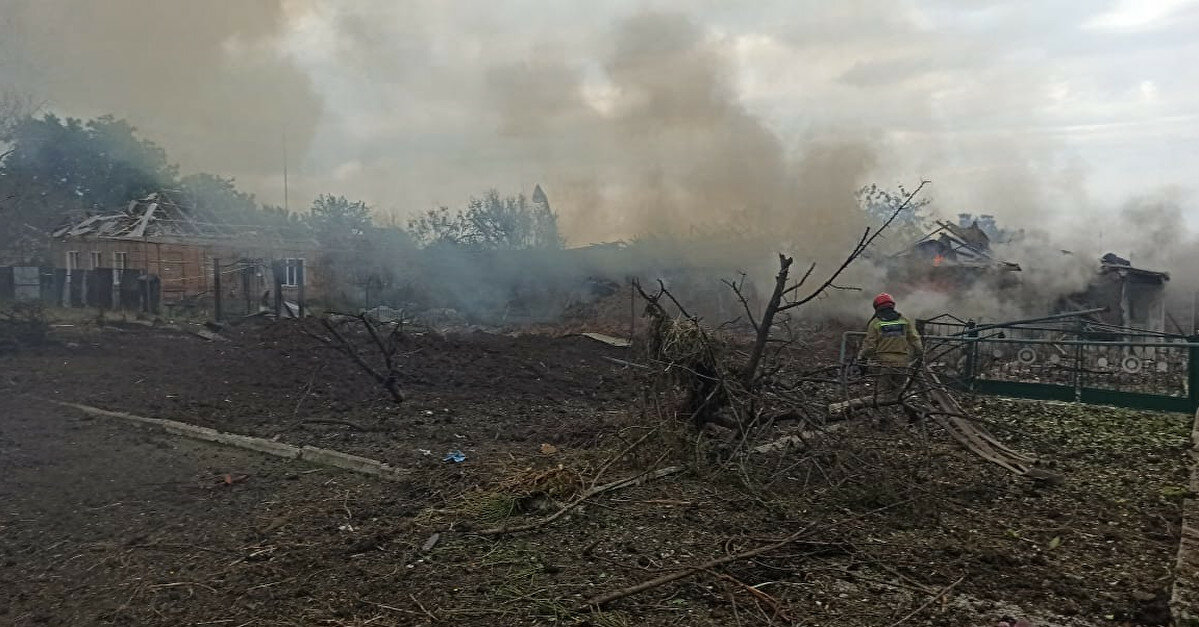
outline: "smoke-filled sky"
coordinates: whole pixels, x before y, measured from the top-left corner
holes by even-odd
[[[264,202],[283,204],[281,169],[286,136],[292,209],[325,192],[360,198],[401,218],[438,204],[455,205],[491,187],[510,193],[545,186],[572,242],[600,241],[643,233],[767,225],[811,244],[799,231],[853,233],[859,225],[842,217],[858,184],[935,182],[930,193],[942,213],[992,213],[1017,226],[1050,219],[1057,227],[1089,223],[1093,237],[1108,237],[1101,225],[1131,198],[1168,196],[1177,207],[1195,207],[1194,176],[1199,170],[1199,3],[1193,0],[1039,1],[942,0],[888,1],[761,0],[751,3],[667,0],[449,2],[437,0],[0,0],[0,85],[25,92],[53,111],[88,117],[108,113],[127,118],[189,171],[207,171],[232,177]]]

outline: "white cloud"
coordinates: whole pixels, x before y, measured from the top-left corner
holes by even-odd
[[[1166,18],[1187,6],[1195,4],[1195,0],[1120,0],[1111,9],[1084,22],[1083,28],[1101,30],[1132,30],[1152,28],[1165,25]]]
[[[1145,101],[1149,103],[1155,102],[1158,98],[1158,89],[1156,83],[1151,80],[1143,80],[1140,84],[1139,88],[1142,96]]]

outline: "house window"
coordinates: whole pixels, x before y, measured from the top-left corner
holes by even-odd
[[[284,287],[296,287],[302,285],[304,281],[304,260],[297,258],[289,258],[285,260],[286,268]]]
[[[80,265],[79,263],[80,257],[79,251],[68,251],[66,254],[66,269],[69,271],[79,269]]]
[[[90,254],[91,269],[97,269],[101,267],[102,262],[101,257],[101,253],[98,251],[91,251]]]
[[[124,270],[128,268],[127,257],[127,252],[113,252],[113,268],[119,270]]]

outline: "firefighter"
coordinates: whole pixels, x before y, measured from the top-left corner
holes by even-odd
[[[880,400],[893,400],[906,386],[910,369],[923,354],[923,342],[911,320],[896,311],[894,298],[886,293],[880,293],[873,301],[874,315],[868,323],[866,336],[858,356],[858,363],[878,366],[878,385],[875,391]],[[917,416],[911,409],[905,406],[905,412],[911,420]]]

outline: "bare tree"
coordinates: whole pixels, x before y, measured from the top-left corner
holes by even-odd
[[[357,320],[369,336],[372,344],[378,351],[378,359],[383,360],[382,368],[371,364],[363,354],[359,347],[343,330],[339,330],[339,323],[328,317],[320,318],[321,325],[330,336],[323,335],[305,327],[301,327],[305,334],[342,353],[348,357],[365,373],[382,386],[396,404],[402,404],[405,398],[399,383],[400,368],[396,357],[402,336],[402,326],[397,323],[386,337],[380,333],[376,325],[366,313],[355,316],[344,316],[348,320]]]
[[[777,345],[771,355],[779,355],[792,341],[789,331],[783,339],[774,337],[778,330],[787,330],[787,312],[812,301],[831,290],[852,289],[837,283],[845,270],[863,255],[875,241],[913,201],[928,182],[923,182],[896,205],[888,219],[876,229],[867,228],[836,268],[818,285],[807,291],[802,291],[818,268],[813,262],[796,282],[789,279],[794,258],[779,253],[779,268],[771,295],[761,315],[756,315],[742,283],[724,281],[741,303],[754,335],[748,354],[741,353],[736,347],[713,336],[659,280],[657,292],[651,294],[636,286],[647,305],[646,313],[652,320],[647,347],[648,357],[661,365],[672,383],[684,389],[684,399],[677,412],[698,426],[713,423],[733,428],[744,437],[761,419],[761,383],[765,375],[777,372],[781,367],[765,368],[768,345]],[[677,320],[668,315],[666,305],[672,305],[682,316]],[[726,411],[732,414],[731,419],[720,416]]]
[[[759,321],[755,321],[751,313],[749,319],[756,333],[753,349],[742,371],[742,384],[747,388],[755,388],[758,379],[763,355],[775,328],[775,320],[779,313],[800,307],[814,300],[830,290],[854,289],[836,283],[845,270],[865,253],[875,241],[910,206],[929,181],[922,181],[914,190],[906,194],[887,219],[876,229],[867,227],[855,245],[836,269],[819,285],[805,294],[801,291],[816,269],[816,262],[812,263],[798,281],[788,286],[789,274],[794,259],[779,253],[779,269],[771,297]],[[748,301],[736,290],[747,312],[750,313]]]

